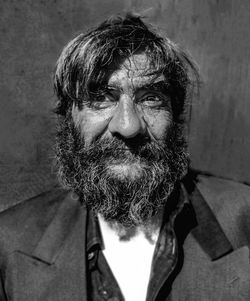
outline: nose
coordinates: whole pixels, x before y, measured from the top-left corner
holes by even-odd
[[[139,134],[143,134],[145,131],[146,126],[143,118],[139,113],[135,106],[133,101],[130,97],[126,96],[122,96],[120,99],[118,106],[109,124],[109,131],[113,134],[118,134],[124,137],[125,138],[132,138],[138,135]]]

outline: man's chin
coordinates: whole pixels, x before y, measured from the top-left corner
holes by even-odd
[[[121,180],[127,180],[125,179],[134,180],[141,178],[143,174],[144,165],[139,163],[118,163],[116,164],[111,164],[107,166],[107,170],[108,174],[112,177],[117,178]]]

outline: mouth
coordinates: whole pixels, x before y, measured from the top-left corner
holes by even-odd
[[[112,164],[108,166],[108,168],[110,172],[116,175],[120,178],[137,178],[141,176],[142,172],[144,166],[134,162],[126,163],[121,162],[117,162]]]
[[[127,152],[132,153],[134,152],[133,148],[129,147],[123,147],[121,148],[116,148],[115,151],[127,153]]]

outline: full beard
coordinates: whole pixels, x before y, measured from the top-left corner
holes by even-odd
[[[117,223],[124,227],[129,227],[142,225],[146,225],[147,221],[151,218],[164,206],[173,190],[175,183],[179,180],[186,174],[188,166],[188,157],[186,149],[186,144],[181,125],[174,123],[168,128],[164,141],[159,142],[149,141],[145,143],[139,143],[129,150],[125,150],[127,144],[117,138],[104,139],[100,138],[88,147],[84,146],[84,140],[74,125],[71,116],[60,120],[57,135],[55,151],[57,168],[58,178],[63,187],[74,191],[79,194],[82,201],[90,209],[97,213],[101,214],[105,220],[111,223]],[[128,172],[117,172],[118,166],[125,166]]]

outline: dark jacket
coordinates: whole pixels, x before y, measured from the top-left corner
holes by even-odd
[[[86,209],[73,194],[57,189],[28,200],[6,210],[0,214],[0,269],[1,275],[0,300],[25,301],[43,300],[64,301],[74,301],[87,300],[86,277]],[[250,244],[250,186],[214,178],[200,177],[193,190],[187,187],[187,192],[195,215],[196,225],[189,228],[185,222],[185,215],[179,222],[180,226],[187,229],[187,233],[183,237],[183,260],[179,262],[177,269],[171,277],[173,282],[171,294],[171,300],[176,301],[188,300],[193,301],[223,301],[250,300],[250,280],[249,253],[248,245]]]

